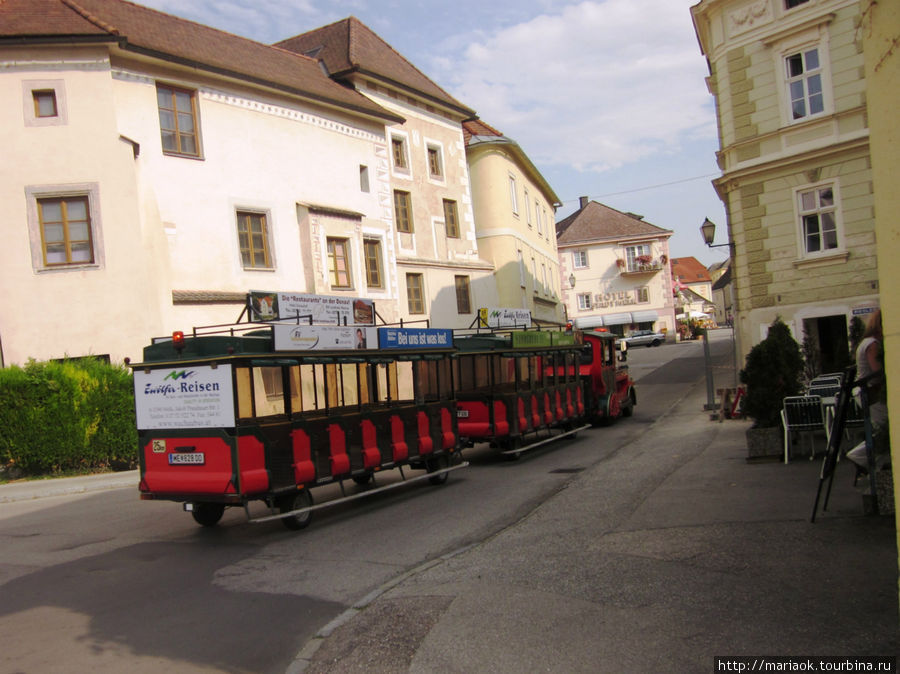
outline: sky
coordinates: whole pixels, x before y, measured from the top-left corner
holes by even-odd
[[[716,244],[727,241],[725,211],[710,182],[721,173],[714,158],[718,146],[714,102],[705,85],[708,70],[694,31],[689,8],[699,0],[458,0],[454,3],[431,0],[137,0],[141,4],[264,43],[272,43],[352,15],[359,19],[414,65],[483,120],[518,143],[552,187],[562,204],[557,213],[557,221],[577,210],[581,195],[622,211],[642,215],[646,221],[674,232],[669,244],[671,257],[693,256],[706,265],[726,258],[728,247],[707,249],[698,230],[706,217],[718,224]]]

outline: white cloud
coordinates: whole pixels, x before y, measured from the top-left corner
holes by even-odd
[[[453,36],[442,47],[467,43],[460,60],[435,59],[432,64],[457,98],[477,111],[480,117],[523,144],[532,159],[543,164],[570,165],[582,170],[601,171],[659,154],[678,152],[681,140],[715,137],[715,120],[712,100],[705,88],[706,66],[695,38],[687,0],[608,0],[581,2],[493,32],[481,30]]]

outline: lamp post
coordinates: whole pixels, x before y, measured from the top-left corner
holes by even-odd
[[[714,389],[714,379],[709,348],[708,335],[708,328],[703,332],[705,369],[707,388],[707,402],[703,409],[712,410],[716,409]],[[733,254],[734,250],[734,244],[731,240],[723,244],[714,244],[716,225],[707,216],[700,227],[701,235],[706,246],[711,248],[728,246],[732,255],[731,265],[734,264]],[[735,388],[737,375],[736,352],[734,341],[734,326],[732,321],[732,342],[735,361]],[[733,269],[731,284],[735,283]],[[734,304],[732,300],[732,311],[734,311]]]

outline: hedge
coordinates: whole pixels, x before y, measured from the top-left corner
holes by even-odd
[[[0,369],[0,468],[13,474],[40,475],[71,471],[91,471],[107,469],[128,469],[137,466],[137,442],[131,372],[122,365],[112,365],[93,358],[47,362],[30,361],[25,367],[13,366]]]

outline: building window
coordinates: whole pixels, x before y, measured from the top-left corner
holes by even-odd
[[[640,269],[642,264],[646,263],[642,261],[650,258],[650,244],[640,244],[638,245],[626,247],[626,267],[627,271],[636,271]]]
[[[527,188],[524,188],[524,199],[523,199],[525,207],[526,221],[527,225],[530,227],[532,226],[532,222],[531,209],[529,201],[529,192]]]
[[[546,225],[545,239],[549,240],[550,226],[550,220],[547,213],[546,209],[543,209],[544,221]]]
[[[446,231],[446,236],[453,238],[460,238],[458,216],[457,201],[444,199],[443,204],[444,215]]]
[[[394,168],[406,172],[409,170],[409,166],[407,156],[406,142],[404,138],[400,136],[392,136],[391,139],[392,155]]]
[[[443,179],[443,170],[441,152],[440,147],[429,145],[427,148],[427,155],[429,171],[429,175],[433,178],[439,179]]]
[[[588,262],[587,251],[574,251],[572,255],[573,255],[573,267],[577,269],[588,268]]]
[[[189,156],[199,156],[198,128],[197,121],[196,92],[158,84],[157,89],[158,108],[163,152],[167,154],[173,154]]]
[[[327,238],[327,248],[329,279],[332,288],[351,288],[348,244],[348,240],[341,238]]]
[[[32,91],[33,102],[34,106],[34,117],[39,118],[58,117],[58,112],[56,94],[55,90],[50,89],[48,90],[36,90]]]
[[[471,313],[470,291],[469,276],[455,276],[455,283],[457,306],[459,314],[467,314]]]
[[[409,192],[394,190],[394,199],[395,221],[396,227],[399,232],[412,233],[413,227],[411,204],[411,196]]]
[[[518,258],[520,277],[520,284],[522,288],[526,288],[526,273],[523,252],[520,250],[517,251]]]
[[[536,261],[534,257],[531,258],[532,266],[532,279],[533,291],[536,295],[538,292],[538,279],[537,272]]]
[[[546,264],[542,263],[542,289],[544,294],[548,294],[548,284]]]
[[[376,239],[366,239],[364,242],[364,250],[366,270],[367,286],[370,288],[384,288],[383,282],[381,246],[381,242]]]
[[[360,188],[361,192],[368,193],[370,192],[369,176],[368,167],[365,165],[359,165],[359,172]]]
[[[509,178],[509,185],[511,204],[512,212],[517,215],[519,214],[517,191],[517,182],[515,177],[510,175]]]
[[[798,207],[800,218],[804,252],[809,255],[837,249],[839,246],[833,185],[823,185],[815,188],[798,192]]]
[[[407,290],[408,310],[410,314],[425,314],[424,296],[423,279],[423,274],[407,274],[406,277]]]
[[[543,232],[541,214],[539,206],[539,202],[535,199],[535,216],[537,227],[537,231],[540,236]]]
[[[272,268],[269,250],[268,231],[265,214],[237,211],[237,226],[242,264],[245,269],[267,269]]]
[[[94,263],[94,251],[88,196],[74,196],[62,198],[37,198],[38,218],[40,225],[43,265],[47,267],[55,266],[89,264]]]
[[[786,72],[792,119],[797,120],[824,112],[824,102],[822,84],[822,71],[817,47],[798,53],[792,54],[786,58]]]
[[[588,291],[588,293],[578,293],[576,297],[577,299],[577,306],[579,310],[589,310],[592,308],[591,303],[591,295]]]
[[[646,286],[642,287],[635,288],[635,299],[637,303],[647,303],[650,301],[649,296],[649,287]]]
[[[791,9],[805,3],[810,0],[785,0],[785,5],[786,9]]]
[[[22,80],[22,92],[23,114],[25,125],[29,127],[39,126],[58,126],[67,124],[65,82],[61,80],[51,80]]]

